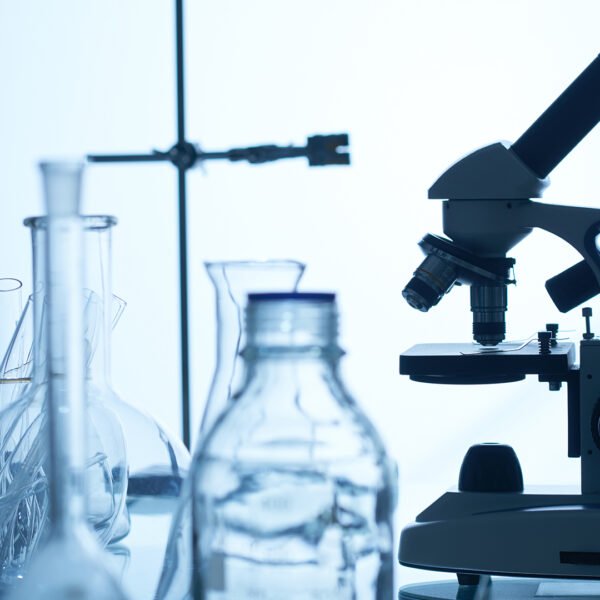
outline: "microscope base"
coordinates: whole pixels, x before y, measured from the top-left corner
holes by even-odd
[[[526,577],[600,579],[600,537],[597,532],[600,521],[600,496],[575,493],[561,493],[561,488],[528,488],[523,493],[447,492],[416,518],[416,522],[405,527],[400,538],[399,560],[402,565],[423,569],[461,573]]]
[[[512,579],[491,580],[479,586],[459,586],[456,581],[447,581],[408,585],[400,589],[398,600],[530,600],[548,598],[555,600],[571,600],[575,598],[584,598],[597,599],[600,595],[600,582],[568,580]]]

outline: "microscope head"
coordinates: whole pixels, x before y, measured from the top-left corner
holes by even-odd
[[[448,238],[426,235],[419,244],[426,257],[402,293],[411,307],[425,312],[438,303],[455,284],[471,285],[471,309],[473,313],[473,334],[475,341],[485,346],[495,346],[505,338],[505,314],[507,306],[507,285],[515,282],[512,272],[515,260],[507,257],[507,252],[529,234],[533,227],[541,227],[563,238],[580,251],[591,269],[586,270],[589,281],[585,289],[597,290],[600,283],[600,259],[576,241],[580,238],[563,226],[569,215],[559,209],[550,217],[530,198],[539,198],[548,183],[547,176],[600,120],[600,55],[573,82],[513,145],[497,143],[482,148],[461,159],[442,174],[429,190],[428,198],[443,200],[443,230]],[[590,231],[600,228],[595,215],[591,215]],[[572,269],[559,277],[559,285]],[[557,295],[547,286],[554,300]]]
[[[515,283],[513,273],[514,259],[506,257],[506,253],[532,230],[514,224],[511,215],[512,204],[529,201],[523,199],[540,196],[547,182],[538,178],[514,155],[506,144],[497,143],[476,151],[451,166],[429,189],[429,199],[443,199],[443,218],[444,232],[450,239],[427,234],[419,244],[426,257],[403,291],[403,296],[412,307],[425,312],[438,303],[455,284],[470,284],[470,299],[473,316],[473,338],[483,346],[494,346],[505,339],[505,315],[507,308],[507,285]]]

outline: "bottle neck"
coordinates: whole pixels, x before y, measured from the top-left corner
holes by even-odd
[[[331,300],[311,300],[309,295],[292,294],[290,299],[281,294],[268,295],[257,295],[263,299],[254,301],[252,294],[246,309],[247,344],[242,354],[245,362],[245,388],[257,385],[265,392],[262,397],[272,397],[277,404],[297,402],[300,387],[307,386],[317,390],[325,382],[336,385],[338,364],[343,353],[338,344],[337,337],[338,319],[336,303]],[[272,394],[267,393],[267,389],[278,390]]]
[[[336,304],[331,300],[311,300],[309,294],[307,300],[288,299],[280,294],[270,295],[256,295],[260,300],[254,300],[251,294],[246,310],[246,328],[247,338],[245,352],[246,357],[282,357],[293,356],[297,358],[324,357],[331,359],[342,354],[338,344],[338,317]]]

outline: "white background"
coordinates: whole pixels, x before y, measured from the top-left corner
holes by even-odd
[[[566,458],[566,391],[552,394],[535,381],[487,388],[428,387],[398,376],[398,353],[423,341],[469,341],[471,324],[467,288],[455,290],[427,315],[415,312],[402,301],[401,290],[422,258],[416,242],[427,232],[441,233],[440,202],[426,200],[426,191],[440,173],[462,155],[498,139],[515,140],[596,55],[600,4],[593,0],[305,0],[298,2],[275,0],[186,1],[186,25],[188,138],[209,150],[264,143],[303,143],[307,134],[349,131],[353,166],[309,170],[304,159],[254,167],[241,164],[208,164],[206,176],[199,169],[189,173],[189,246],[194,428],[198,422],[213,366],[214,338],[212,290],[203,269],[203,260],[291,257],[308,262],[303,289],[339,291],[347,382],[381,432],[401,470],[399,527],[456,480],[462,455],[472,442],[501,440],[515,445],[528,483],[576,481],[578,464]],[[21,219],[40,212],[41,202],[36,162],[40,157],[168,149],[175,138],[173,3],[166,0],[0,0],[0,274],[20,276],[30,289],[30,243]],[[114,289],[129,305],[114,337],[113,372],[115,386],[127,401],[142,406],[174,430],[179,430],[178,288],[175,169],[169,165],[90,166],[86,176],[85,212],[116,214],[120,223],[114,235]],[[557,319],[566,328],[581,328],[579,314],[560,316],[544,293],[543,281],[579,260],[574,251],[547,234],[536,232],[512,251],[517,263],[518,286],[509,290],[508,337],[523,338]],[[553,173],[547,201],[593,206],[599,205],[600,132],[595,131]],[[433,576],[401,570],[401,582]]]

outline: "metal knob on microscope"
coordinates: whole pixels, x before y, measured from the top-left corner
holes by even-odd
[[[538,332],[538,336],[539,354],[551,354],[552,336],[552,332],[547,330]]]

